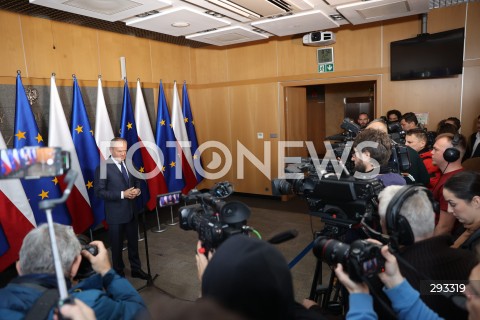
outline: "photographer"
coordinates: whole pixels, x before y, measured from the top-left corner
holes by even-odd
[[[413,288],[420,290],[422,282],[428,280],[441,281],[445,280],[460,281],[466,279],[476,263],[476,258],[474,254],[465,250],[458,250],[450,247],[453,242],[449,235],[433,236],[434,228],[434,204],[430,191],[423,187],[417,186],[391,186],[384,189],[379,195],[379,206],[378,210],[382,227],[382,233],[390,235],[390,243],[394,236],[400,247],[398,256],[402,258],[400,265],[401,271]],[[467,315],[465,311],[458,308],[449,300],[442,296],[436,295],[422,295],[422,299],[431,308],[446,319],[466,319]],[[379,315],[383,315],[383,310],[377,308]]]
[[[102,242],[98,241],[91,242],[98,248],[98,254],[94,256],[82,248],[71,227],[54,223],[54,228],[62,266],[71,298],[75,298],[82,301],[94,310],[97,319],[133,319],[143,314],[147,314],[146,307],[141,297],[127,280],[117,275],[111,267],[107,251]],[[29,232],[23,242],[20,252],[20,257],[17,263],[17,269],[19,276],[11,281],[6,287],[0,290],[0,319],[21,319],[34,316],[35,319],[52,319],[53,311],[59,301],[55,270],[47,223]],[[71,287],[72,280],[76,275],[82,259],[82,255],[91,262],[93,269],[97,274],[83,280],[78,285]]]
[[[388,246],[383,246],[381,252],[385,260],[385,272],[379,274],[379,277],[385,286],[384,291],[392,303],[394,311],[399,319],[441,319],[435,312],[428,308],[420,298],[419,293],[414,289],[410,285],[400,272],[396,258],[388,250]],[[373,300],[369,293],[367,285],[363,283],[358,283],[351,280],[348,274],[344,272],[341,263],[334,269],[338,279],[346,288],[349,292],[349,302],[350,306],[346,318],[347,320],[360,319],[364,320],[373,319],[377,319],[377,316],[373,310]]]
[[[250,320],[257,320],[323,319],[317,312],[308,310],[294,301],[294,296],[292,278],[287,262],[281,253],[271,245],[264,241],[243,235],[234,235],[221,244],[213,255],[209,253],[208,261],[200,242],[197,246],[197,264],[201,286],[201,296],[216,302],[226,309],[234,312]]]

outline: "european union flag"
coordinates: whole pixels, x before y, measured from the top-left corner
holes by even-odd
[[[122,109],[122,113],[120,131],[120,136],[127,141],[127,148],[130,149],[134,145],[139,142],[138,137],[131,99],[128,87],[128,83],[126,79],[125,79]],[[149,194],[147,188],[146,181],[141,179],[141,195],[137,199],[137,208],[139,209],[144,208],[149,199]],[[144,172],[144,167],[141,152],[138,144],[137,149],[133,154],[132,158],[133,164],[136,170],[142,173]]]
[[[72,138],[78,158],[83,177],[85,182],[91,207],[94,215],[94,222],[92,227],[95,227],[105,219],[104,206],[104,201],[94,196],[94,190],[93,186],[96,167],[99,166],[100,160],[99,151],[96,145],[94,134],[90,124],[81,92],[76,77],[74,77],[73,88],[72,113],[70,126],[71,130]]]
[[[28,101],[21,79],[18,73],[16,81],[16,105],[14,129],[14,148],[20,148],[29,146],[44,147],[44,143],[43,138],[39,132],[38,127]],[[37,224],[46,223],[46,214],[39,209],[39,201],[46,199],[60,198],[61,194],[58,183],[57,177],[47,177],[43,178],[30,180],[22,180],[22,184],[30,204]],[[52,212],[52,217],[55,222],[67,225],[71,225],[71,219],[65,204],[60,204],[55,207]]]
[[[200,155],[198,151],[198,142],[194,124],[193,114],[192,114],[186,86],[186,82],[184,82],[182,92],[182,110],[184,117],[186,132],[187,130],[188,139],[191,143],[191,153],[193,158],[195,175],[197,180],[197,184],[203,180],[204,176],[203,167]]]
[[[159,90],[158,103],[156,129],[156,144],[161,150],[164,156],[164,164],[163,162],[164,169],[163,173],[166,181],[169,192],[180,191],[184,188],[185,183],[182,177],[182,166],[178,167],[180,177],[177,179],[175,175],[177,164],[180,164],[179,160],[177,156],[177,151],[176,147],[167,147],[167,142],[173,142],[176,146],[176,141],[172,126],[162,82],[160,82]]]

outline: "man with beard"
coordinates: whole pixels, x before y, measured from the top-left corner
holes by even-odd
[[[400,174],[391,172],[388,164],[391,154],[391,141],[387,133],[379,130],[367,128],[358,134],[354,141],[353,146],[354,153],[352,156],[352,160],[355,165],[355,172],[354,177],[360,179],[370,179],[375,178],[381,181],[385,186],[394,185],[405,185],[406,181]]]

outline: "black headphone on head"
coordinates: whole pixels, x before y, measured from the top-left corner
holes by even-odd
[[[444,151],[443,156],[444,160],[450,163],[457,161],[460,157],[460,150],[456,148],[460,142],[460,135],[457,133],[455,133],[452,139],[451,144],[452,142],[452,147],[448,148]]]
[[[397,238],[397,243],[401,245],[412,245],[414,242],[414,235],[408,220],[400,214],[401,208],[405,201],[411,196],[419,192],[425,192],[432,205],[435,214],[439,212],[439,203],[434,198],[432,192],[423,186],[417,185],[406,185],[399,190],[390,201],[387,207],[385,218],[387,231],[390,236],[395,235]]]

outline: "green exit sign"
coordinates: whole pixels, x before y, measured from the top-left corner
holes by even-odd
[[[318,67],[318,73],[322,73],[333,72],[334,70],[334,64],[332,63],[327,63],[325,64],[319,64]]]

